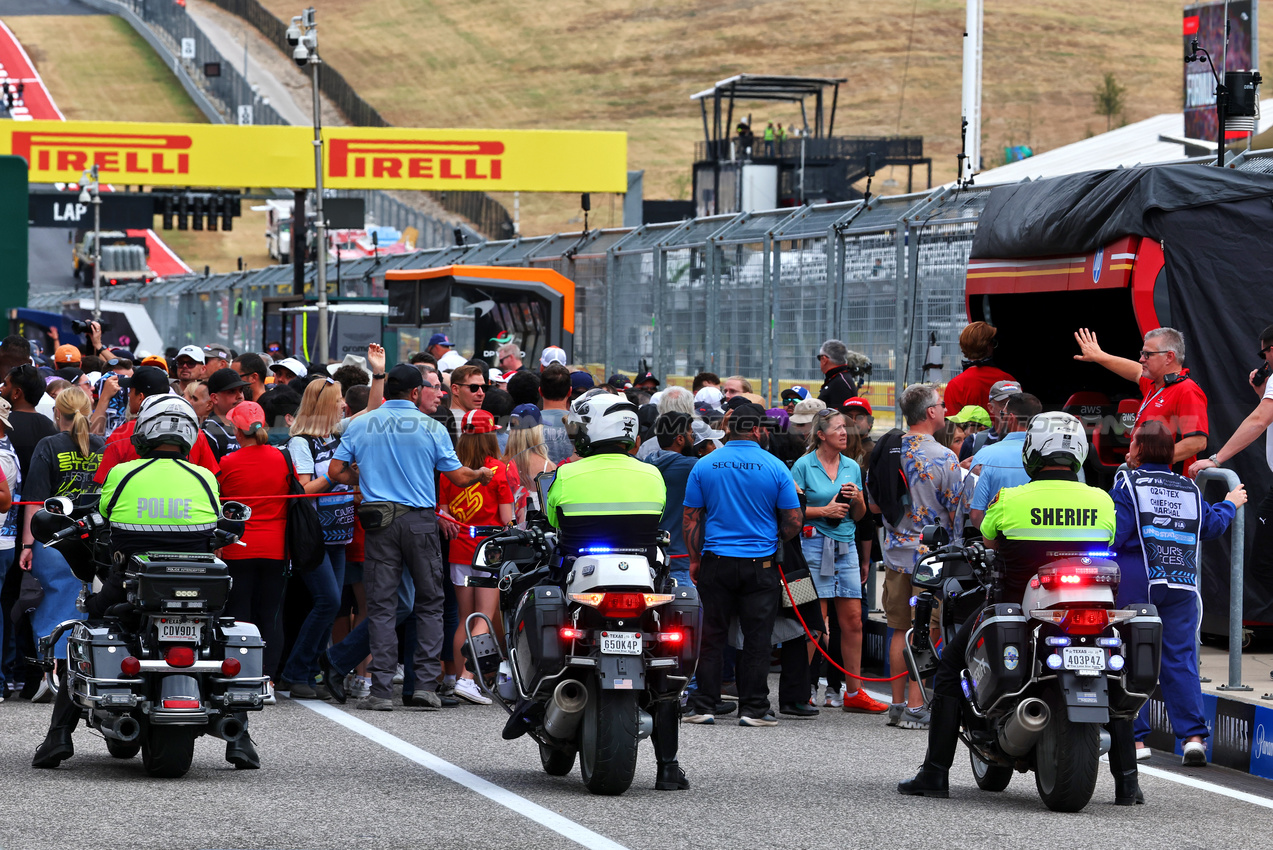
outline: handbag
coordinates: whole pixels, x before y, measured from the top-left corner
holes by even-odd
[[[285,554],[291,560],[293,571],[299,574],[305,574],[320,566],[325,556],[324,536],[316,506],[310,498],[288,498],[285,531]],[[289,495],[301,496],[306,493],[298,478],[290,455],[286,450],[281,450],[287,466]]]
[[[790,592],[790,596],[785,589],[782,595],[781,604],[783,608],[799,607],[819,600],[809,569],[805,567],[799,567],[783,574]]]

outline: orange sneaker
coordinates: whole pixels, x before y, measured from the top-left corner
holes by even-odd
[[[872,698],[865,690],[861,689],[852,697],[845,697],[843,702],[842,711],[850,713],[858,713],[881,714],[888,711],[888,704]]]

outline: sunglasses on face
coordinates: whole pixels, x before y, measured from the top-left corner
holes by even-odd
[[[1271,350],[1273,350],[1273,343],[1259,350],[1257,357],[1258,356],[1262,358]]]
[[[466,389],[474,393],[483,392],[488,388],[483,384],[461,384],[456,387]]]
[[[177,363],[178,368],[193,368],[198,365],[195,361],[191,360],[178,360]]]
[[[1147,359],[1153,356],[1161,354],[1166,354],[1171,352],[1167,351],[1159,351],[1141,350],[1139,354],[1141,359]]]

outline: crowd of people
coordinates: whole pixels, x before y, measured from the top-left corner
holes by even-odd
[[[698,585],[704,611],[701,660],[683,708],[684,721],[705,726],[736,710],[743,726],[774,726],[780,715],[810,719],[826,708],[885,716],[890,727],[937,730],[916,683],[895,679],[887,703],[868,694],[860,679],[868,576],[882,569],[881,605],[892,636],[888,651],[892,669],[903,670],[903,636],[913,623],[911,571],[926,552],[920,530],[938,524],[957,538],[967,527],[991,526],[999,494],[1035,479],[1022,454],[1032,427],[1054,415],[994,361],[994,327],[977,321],[960,335],[967,368],[944,388],[916,383],[896,399],[906,425],[881,434],[857,381],[861,357],[833,338],[818,349],[821,387],[790,386],[770,408],[745,377],[699,372],[688,386],[665,386],[651,373],[602,377],[568,363],[566,351],[549,345],[530,366],[514,342],[499,347],[496,366],[460,355],[445,333],[391,369],[379,344],[335,364],[189,344],[164,356],[104,346],[92,322],[82,344],[61,345],[46,359],[15,335],[1,342],[0,507],[8,510],[1,536],[4,695],[48,701],[57,683],[22,664],[37,639],[76,614],[77,583],[61,555],[32,539],[29,502],[93,492],[114,466],[138,458],[130,438],[143,402],[154,395],[180,394],[201,423],[188,460],[216,477],[221,498],[248,500],[253,509],[240,545],[222,551],[234,582],[226,613],[259,626],[266,641],[265,666],[280,694],[393,711],[397,684],[403,705],[430,709],[491,702],[461,662],[462,623],[473,612],[496,618],[497,591],[466,586],[476,548],[470,529],[524,522],[529,511],[543,511],[533,480],[579,459],[567,425],[572,400],[599,390],[629,399],[638,413],[629,453],[657,469],[667,493],[661,518],[674,579]],[[1167,610],[1163,682],[1172,723],[1194,759],[1205,736],[1192,642],[1196,579],[1153,562],[1137,531],[1139,516],[1154,509],[1136,496],[1150,473],[1192,499],[1192,473],[1233,456],[1273,423],[1273,388],[1259,406],[1243,429],[1209,459],[1196,460],[1207,444],[1206,396],[1184,369],[1185,341],[1175,329],[1151,330],[1136,361],[1106,353],[1089,330],[1076,332],[1076,359],[1096,363],[1137,384],[1143,398],[1125,474],[1116,481],[1117,533],[1110,539],[1127,565],[1123,596],[1128,602],[1153,600]],[[321,565],[292,577],[285,540],[286,496],[294,479],[314,499],[325,544]],[[1218,535],[1247,496],[1239,486],[1197,535]],[[818,604],[795,604],[777,570],[789,576],[807,576]],[[782,664],[776,712],[769,696],[768,673],[776,646]],[[1272,328],[1260,353],[1273,364]],[[1142,721],[1135,730],[1140,748],[1149,727]]]

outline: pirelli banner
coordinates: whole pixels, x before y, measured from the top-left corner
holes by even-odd
[[[368,189],[623,193],[627,190],[626,133],[614,132],[498,130],[462,130],[324,127],[324,185],[329,188]],[[74,182],[95,163],[104,182],[164,186],[314,188],[312,128],[303,127],[60,121],[0,122],[0,153],[22,156],[29,164],[29,183]]]

